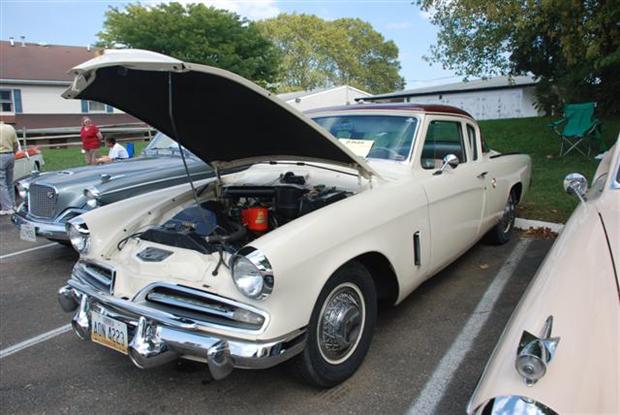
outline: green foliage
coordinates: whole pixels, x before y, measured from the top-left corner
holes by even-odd
[[[345,18],[327,21],[313,15],[299,14],[282,14],[277,17],[258,22],[259,30],[279,48],[283,56],[283,73],[281,82],[277,88],[281,92],[300,90],[310,90],[321,87],[346,84],[374,93],[390,92],[404,87],[404,80],[399,74],[398,48],[393,41],[386,41],[370,24],[359,19]]]
[[[175,57],[185,61],[210,65],[231,71],[267,87],[278,79],[280,59],[278,50],[257,29],[256,24],[240,17],[233,13],[200,4],[191,4],[184,6],[178,3],[170,3],[153,6],[145,6],[138,4],[130,4],[122,8],[112,7],[108,9],[102,31],[98,34],[100,47],[111,47],[121,44],[131,48],[147,49]]]
[[[442,63],[445,67],[456,70],[461,74],[474,76],[487,75],[532,73],[542,80],[538,89],[541,107],[549,113],[558,112],[564,103],[583,101],[597,101],[606,113],[618,112],[618,93],[620,89],[620,79],[617,75],[620,67],[620,0],[417,0],[423,9],[432,12],[432,22],[440,28],[437,43],[431,49],[431,58]]]
[[[73,167],[86,166],[84,156],[81,152],[81,146],[68,146],[65,148],[41,148],[45,163],[42,169],[44,171],[52,171],[61,170]],[[136,141],[131,141],[134,145],[135,152],[136,156],[139,155],[149,142],[142,140],[138,140]],[[100,156],[107,155],[109,149],[102,147],[99,151]],[[125,147],[127,147],[128,142],[119,142]]]
[[[575,151],[564,157],[559,157],[560,139],[546,126],[553,120],[558,118],[544,117],[531,118],[510,119],[479,121],[481,130],[490,148],[502,152],[522,152],[531,156],[532,160],[532,185],[524,200],[519,206],[518,216],[530,219],[544,220],[554,222],[565,222],[578,203],[576,198],[566,194],[563,189],[562,182],[566,175],[573,172],[582,173],[591,181],[599,162],[592,157],[587,158]],[[620,128],[620,117],[603,118],[603,138],[605,142],[606,148],[610,148],[617,139]]]

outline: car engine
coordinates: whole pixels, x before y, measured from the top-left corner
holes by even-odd
[[[264,234],[304,215],[350,196],[352,192],[322,185],[308,186],[304,177],[288,172],[279,178],[278,183],[270,185],[257,185],[227,186],[223,188],[219,200],[211,200],[185,208],[163,224],[150,228],[139,235],[140,239],[154,242],[166,245],[190,249],[206,254],[225,251],[233,253],[246,244]]]

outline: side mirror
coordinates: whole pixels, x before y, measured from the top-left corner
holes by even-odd
[[[447,154],[443,159],[443,163],[440,169],[435,172],[434,175],[439,175],[443,173],[447,168],[449,166],[452,168],[456,168],[459,164],[460,162],[457,156],[453,154]]]
[[[586,178],[582,175],[578,173],[571,173],[566,176],[563,182],[563,186],[565,191],[569,194],[577,196],[582,201],[588,189],[588,183]]]

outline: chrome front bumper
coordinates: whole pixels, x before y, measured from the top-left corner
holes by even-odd
[[[91,335],[91,312],[99,313],[127,324],[129,337],[128,354],[132,362],[139,368],[151,368],[181,358],[207,363],[214,379],[221,379],[230,374],[233,368],[252,369],[260,369],[272,367],[294,356],[302,351],[305,345],[306,337],[305,329],[300,329],[279,338],[267,341],[253,341],[218,335],[213,333],[198,321],[192,320],[144,305],[103,293],[72,278],[58,293],[58,301],[65,312],[75,312],[72,321],[73,330],[78,337],[84,340],[89,340]]]
[[[11,216],[11,221],[18,227],[24,224],[29,224],[35,227],[36,233],[38,235],[49,239],[67,241],[69,240],[65,227],[65,223],[59,222],[47,222],[37,221],[27,217],[23,210],[19,210]]]

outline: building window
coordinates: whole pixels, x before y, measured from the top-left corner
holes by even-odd
[[[106,111],[105,104],[99,102],[93,101],[88,101],[88,112],[104,112]]]
[[[1,112],[14,112],[13,97],[13,95],[12,90],[6,90],[2,89],[4,90],[0,90],[0,108]]]

